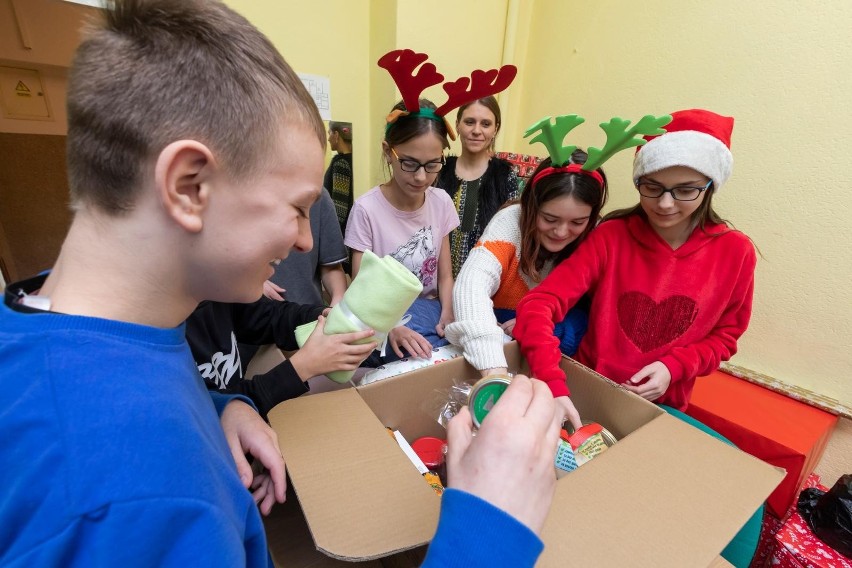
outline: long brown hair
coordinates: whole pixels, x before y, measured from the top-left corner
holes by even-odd
[[[597,169],[603,180],[602,186],[591,176],[580,173],[557,173],[543,178],[525,188],[520,198],[521,211],[520,218],[521,241],[520,260],[520,270],[536,282],[541,281],[541,271],[547,261],[551,260],[555,265],[570,256],[587,236],[597,223],[601,210],[607,201],[608,193],[607,179],[602,169]],[[588,205],[592,208],[588,224],[581,235],[557,253],[552,253],[543,248],[539,239],[536,222],[542,205],[554,199],[570,195],[578,201]],[[584,164],[588,155],[582,150],[578,149],[573,152],[569,163]],[[550,157],[541,161],[532,176],[532,180],[541,171],[551,166]]]

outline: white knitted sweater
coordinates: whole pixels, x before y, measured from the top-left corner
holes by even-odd
[[[520,204],[514,204],[497,212],[485,229],[480,240],[471,251],[456,280],[453,291],[454,322],[446,327],[445,331],[448,341],[463,348],[466,360],[478,370],[507,367],[503,350],[504,341],[509,339],[500,327],[494,314],[494,308],[515,309],[522,296],[536,284],[520,271]],[[542,271],[542,280],[552,268],[549,262]]]

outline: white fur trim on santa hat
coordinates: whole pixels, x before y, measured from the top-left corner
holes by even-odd
[[[640,148],[634,158],[633,175],[634,180],[672,166],[685,166],[693,169],[712,179],[714,188],[717,192],[732,174],[733,155],[721,140],[711,135],[696,131],[675,131],[653,138]]]

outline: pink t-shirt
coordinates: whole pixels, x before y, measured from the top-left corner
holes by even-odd
[[[415,211],[401,211],[392,206],[383,195],[380,187],[376,186],[355,201],[346,224],[345,245],[357,251],[370,250],[379,256],[390,255],[405,266],[418,277],[423,285],[422,297],[435,297],[437,293],[437,268],[443,238],[459,225],[459,218],[451,198],[444,190],[432,187],[427,188],[424,206]]]

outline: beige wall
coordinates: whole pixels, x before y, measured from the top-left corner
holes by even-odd
[[[0,66],[39,70],[51,117],[47,120],[29,120],[5,118],[0,114],[0,133],[65,135],[67,130],[65,105],[67,69],[80,38],[81,24],[96,13],[95,9],[56,0],[0,0]]]
[[[0,53],[4,59],[61,67],[68,67],[79,39],[81,19],[96,13],[95,9],[57,0],[0,0]]]

